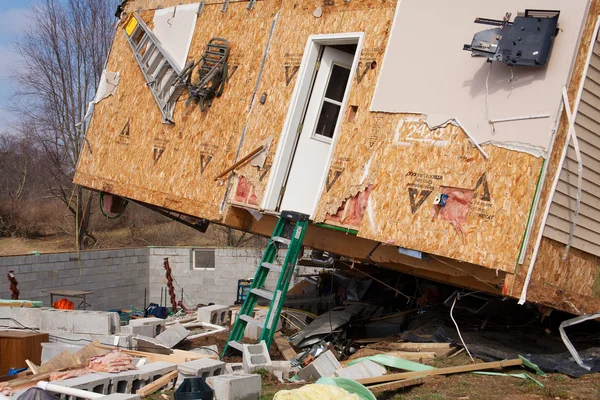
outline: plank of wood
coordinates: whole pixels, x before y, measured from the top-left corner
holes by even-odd
[[[390,382],[371,386],[368,386],[368,389],[374,394],[383,393],[381,392],[396,390],[412,386],[420,385],[424,383],[423,378],[415,378],[411,379],[407,379]]]
[[[255,156],[260,152],[265,150],[268,148],[265,146],[261,145],[255,149],[247,155],[241,159],[225,170],[215,177],[214,181],[217,181],[249,160]]]
[[[286,361],[288,361],[297,356],[296,352],[284,336],[280,332],[276,332],[274,336],[274,341],[276,346]]]
[[[148,396],[154,393],[174,379],[178,376],[178,372],[179,371],[175,370],[149,384],[144,386],[136,391],[136,395],[143,397]]]
[[[390,345],[400,350],[415,351],[419,351],[422,349],[449,349],[453,347],[451,343],[421,343],[405,342],[400,343],[391,343]]]
[[[51,374],[50,372],[30,376],[28,377],[11,380],[5,383],[14,391],[25,389],[36,385],[38,381],[44,380],[48,380]]]
[[[430,361],[436,358],[436,352],[418,352],[398,351],[385,353],[383,354],[387,355],[400,358],[407,360],[420,362],[420,360],[426,361]]]
[[[444,375],[458,373],[484,370],[523,365],[523,361],[520,359],[513,359],[493,362],[473,364],[462,366],[451,367],[435,369],[423,371],[399,373],[368,378],[359,379],[356,381],[364,385],[387,382],[426,376],[439,375]]]
[[[29,369],[35,375],[39,374],[39,367],[34,364],[34,363],[27,359],[25,361]]]
[[[156,362],[161,361],[170,362],[176,364],[180,364],[185,362],[208,358],[209,359],[218,359],[217,354],[213,355],[201,354],[189,351],[179,350],[172,350],[173,354],[162,354],[147,352],[132,350],[127,350],[121,349],[122,352],[140,358],[146,358],[148,362]],[[107,346],[98,345],[99,348],[109,350],[113,350],[115,349]]]

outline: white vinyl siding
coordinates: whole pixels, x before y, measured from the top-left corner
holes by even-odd
[[[584,85],[584,89],[576,120],[575,130],[578,139],[583,162],[583,180],[581,202],[577,226],[572,243],[572,247],[595,255],[600,256],[600,42],[596,41],[595,45]],[[544,236],[567,245],[577,196],[577,159],[572,145],[570,145],[560,175],[560,180],[557,187],[544,232]]]

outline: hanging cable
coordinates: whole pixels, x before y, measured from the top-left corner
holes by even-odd
[[[455,326],[460,339],[463,346],[470,358],[473,363],[474,359],[471,354],[463,338],[457,323],[455,319],[454,320],[453,311],[454,307],[459,296],[458,292],[455,297],[452,305],[450,311],[450,316]]]

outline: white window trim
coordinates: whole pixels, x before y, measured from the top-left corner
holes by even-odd
[[[321,46],[347,44],[358,44],[350,72],[349,80],[350,88],[344,95],[340,112],[340,119],[345,115],[350,93],[360,58],[365,36],[364,32],[355,32],[351,33],[312,35],[308,38],[298,75],[282,131],[281,138],[278,143],[273,163],[273,169],[269,177],[260,209],[274,211],[279,204],[279,196],[282,185],[286,178],[286,174],[293,151],[294,139],[303,114],[310,90],[314,71],[314,65],[316,64]],[[332,157],[338,140],[342,119],[334,132],[334,137],[327,156],[327,165],[323,172],[317,195],[313,202],[311,218],[314,218],[314,211],[325,187],[328,171],[331,165]]]
[[[211,268],[201,267],[196,267],[196,261],[195,252],[198,251],[206,251],[213,250],[214,252],[214,249],[197,248],[193,248],[191,251],[192,263],[192,270],[197,271],[213,271],[216,269],[216,265]],[[216,262],[216,253],[215,255],[215,264]]]

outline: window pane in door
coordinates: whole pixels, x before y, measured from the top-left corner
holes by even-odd
[[[349,78],[350,73],[350,69],[338,65],[334,65],[332,69],[331,74],[325,96],[326,98],[334,100],[340,102],[342,101]]]
[[[332,139],[335,129],[337,120],[340,112],[341,106],[324,100],[317,124],[316,134],[324,136]]]

